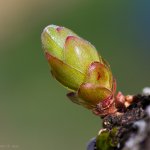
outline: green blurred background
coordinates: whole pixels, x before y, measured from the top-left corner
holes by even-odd
[[[116,0],[45,0],[39,1],[33,0],[0,0],[0,147],[5,146],[4,148],[8,150],[7,146],[17,145],[12,149],[25,150],[84,150],[89,139],[96,135],[101,126],[100,119],[87,110],[70,102],[65,96],[66,90],[57,82],[51,77],[48,65],[41,48],[40,35],[44,27],[50,24],[62,25],[71,29],[81,36],[93,43],[104,58],[110,63],[113,73],[117,80],[119,90],[126,94],[130,94],[139,93],[143,87],[150,86],[150,62],[149,58],[150,54],[150,1],[131,0]]]

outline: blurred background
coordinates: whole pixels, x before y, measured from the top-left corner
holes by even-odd
[[[32,150],[84,150],[89,139],[96,135],[101,126],[100,118],[95,116],[89,111],[79,106],[75,105],[68,100],[65,95],[67,91],[57,82],[51,77],[49,68],[41,47],[40,35],[44,27],[50,24],[54,24],[64,26],[70,28],[82,37],[93,43],[104,58],[110,63],[113,73],[117,80],[119,90],[126,94],[131,94],[140,93],[143,87],[150,86],[150,24],[150,1],[144,0],[143,1],[137,0],[130,1],[128,0],[123,1],[113,0],[114,1],[102,0],[97,1],[89,0],[44,0],[40,1],[32,0],[0,0],[0,147],[5,149]]]

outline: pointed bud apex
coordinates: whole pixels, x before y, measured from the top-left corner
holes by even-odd
[[[42,43],[44,51],[48,52],[52,55],[60,59],[64,58],[63,57],[63,50],[66,39],[68,36],[72,36],[75,35],[73,36],[77,35],[70,30],[66,28],[57,26],[55,25],[50,25],[46,27],[43,31],[42,36],[41,34]]]

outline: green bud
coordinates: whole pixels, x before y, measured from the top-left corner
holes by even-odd
[[[100,149],[101,150],[113,150],[114,148],[115,147],[116,147],[118,142],[116,136],[116,135],[118,131],[118,129],[114,127],[114,128],[108,131],[107,129],[101,129],[99,134],[96,139],[96,146],[98,150]]]
[[[113,95],[113,77],[108,64],[99,56],[97,52],[95,47],[87,41],[81,38],[76,34],[72,31],[64,27],[60,27],[55,25],[48,25],[43,31],[42,36],[41,34],[42,44],[43,48],[47,59],[50,65],[51,69],[53,75],[56,79],[58,81],[70,90],[74,92],[67,95],[72,101],[85,107],[89,109],[94,109],[101,101],[105,100]]]

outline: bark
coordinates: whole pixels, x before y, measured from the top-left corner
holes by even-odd
[[[150,95],[145,93],[145,95],[142,95],[144,94],[134,96],[134,103],[129,106],[124,112],[123,114],[119,115],[112,115],[106,116],[103,120],[103,128],[108,130],[109,131],[110,131],[115,128],[118,130],[112,140],[117,141],[117,145],[110,148],[103,148],[106,146],[97,147],[96,144],[96,138],[92,139],[88,145],[88,146],[87,150],[150,150]]]

